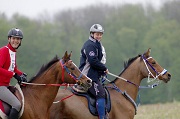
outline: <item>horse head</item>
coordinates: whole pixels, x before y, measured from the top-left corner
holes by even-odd
[[[67,50],[62,58],[63,65],[67,73],[69,73],[69,75],[73,78],[74,78],[77,83],[77,84],[81,85],[84,89],[84,90],[88,90],[89,87],[91,87],[92,80],[85,75],[83,74],[82,73],[79,69],[73,62],[70,58],[72,55],[72,51],[69,55],[67,52]]]
[[[171,76],[171,74],[165,69],[161,66],[159,65],[157,61],[150,56],[151,49],[149,48],[142,56],[141,55],[142,59],[144,62],[146,69],[146,70],[143,69],[142,73],[143,71],[145,75],[149,77],[148,78],[158,79],[164,81],[166,84],[169,80],[170,82]]]
[[[61,59],[56,56],[50,61],[45,65],[42,66],[39,71],[35,76],[31,78],[29,82],[24,82],[25,86],[21,86],[22,91],[24,95],[24,102],[25,102],[22,108],[24,111],[22,115],[21,119],[32,119],[36,118],[43,119],[48,118],[49,114],[49,109],[53,102],[55,97],[56,96],[59,89],[59,87],[63,85],[63,83],[66,85],[70,84],[74,84],[78,82],[85,88],[89,88],[91,85],[92,80],[83,74],[81,72],[78,68],[73,62],[70,58],[72,53],[68,54],[66,50],[64,55]]]

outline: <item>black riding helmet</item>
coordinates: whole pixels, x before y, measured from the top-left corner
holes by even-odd
[[[20,29],[16,28],[11,28],[13,29],[9,30],[8,34],[8,38],[11,37],[20,37],[18,38],[23,39],[23,33]]]

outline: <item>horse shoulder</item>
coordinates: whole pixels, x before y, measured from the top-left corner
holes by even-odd
[[[133,119],[134,117],[135,111],[133,105],[120,93],[114,90],[112,90],[110,91],[111,99],[111,105],[110,118],[119,119]]]

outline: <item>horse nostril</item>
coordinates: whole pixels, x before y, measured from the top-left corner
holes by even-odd
[[[87,83],[91,83],[91,80],[87,80]]]
[[[77,83],[79,86],[81,84],[79,80]]]
[[[170,79],[171,78],[171,74],[168,74],[168,78]]]

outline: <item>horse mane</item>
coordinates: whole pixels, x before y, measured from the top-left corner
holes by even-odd
[[[56,62],[59,61],[59,57],[56,55],[55,57],[46,64],[44,66],[44,63],[38,72],[35,76],[31,78],[29,82],[31,82],[39,76],[44,72],[51,66]]]
[[[138,54],[138,55],[132,58],[129,58],[128,61],[124,61],[124,68],[118,76],[119,76],[132,64],[137,58],[141,56],[141,54]],[[119,78],[117,78],[110,83],[113,83]]]

